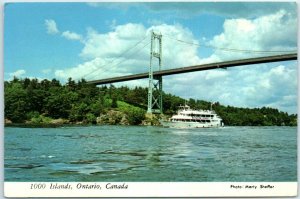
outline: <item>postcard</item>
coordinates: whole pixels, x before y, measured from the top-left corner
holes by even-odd
[[[289,197],[298,195],[297,162],[297,70],[297,45],[298,35],[297,2],[131,2],[8,2],[4,4],[4,123],[4,196],[9,197]]]

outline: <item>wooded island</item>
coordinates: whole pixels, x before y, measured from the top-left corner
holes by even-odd
[[[114,85],[98,87],[94,85],[87,84],[86,80],[82,79],[76,82],[70,78],[64,85],[55,79],[49,80],[45,79],[40,81],[36,79],[19,79],[15,77],[13,80],[4,82],[5,120],[6,125],[10,125],[15,123],[38,124],[42,125],[47,124],[111,124],[134,125],[141,125],[158,124],[158,117],[150,118],[146,117],[147,101],[147,95],[148,89],[141,87],[129,88],[124,86],[116,88]],[[254,108],[240,108],[229,106],[224,106],[217,102],[213,105],[213,109],[223,120],[225,126],[297,126],[297,114],[289,114],[270,107]],[[211,102],[201,100],[191,99],[187,100],[171,94],[163,93],[163,111],[166,116],[170,116],[176,112],[178,106],[187,103],[192,109],[210,109]]]

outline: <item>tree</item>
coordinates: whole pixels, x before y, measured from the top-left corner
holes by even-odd
[[[68,77],[67,88],[71,91],[75,91],[76,89],[76,84],[74,80],[72,80],[71,76],[69,79]]]
[[[36,79],[28,79],[30,78],[20,79],[14,77],[13,80],[4,82],[5,107],[4,108],[6,118],[14,122],[23,122],[26,120],[38,122],[41,121],[47,121],[52,118],[57,118],[68,119],[73,122],[84,121],[90,123],[95,122],[100,113],[108,113],[111,108],[117,109],[120,113],[120,117],[126,113],[129,123],[135,125],[141,123],[144,118],[145,111],[147,107],[147,88],[137,87],[133,89],[123,86],[118,88],[112,85],[108,88],[107,86],[98,87],[89,84],[83,79],[77,82],[69,78],[66,84],[62,85],[58,80],[54,79],[50,81],[46,79],[40,81]],[[266,107],[250,109],[251,108],[241,108],[230,106],[224,106],[219,103],[215,103],[213,107],[214,111],[222,118],[225,125],[290,125],[297,126],[297,114],[290,115],[277,109]],[[173,115],[178,109],[178,105],[185,105],[185,99],[171,94],[163,93],[163,109],[165,114]],[[196,109],[210,109],[210,102],[202,100],[189,99],[188,105]],[[126,105],[124,109],[124,103],[119,103],[124,100]]]
[[[95,124],[96,123],[96,119],[95,115],[91,113],[87,113],[86,116],[86,122],[89,123]]]
[[[112,97],[112,101],[111,108],[117,108],[118,107],[117,100],[116,96],[114,94]]]
[[[71,107],[71,95],[68,94],[68,90],[62,87],[61,88],[57,87],[53,87],[55,88],[50,89],[50,94],[47,98],[44,107],[45,111],[47,114],[49,116],[53,118],[68,118]]]
[[[5,93],[4,99],[5,97],[5,103],[4,107],[5,111],[5,117],[9,119],[13,122],[19,123],[24,121],[26,118],[26,114],[29,110],[26,91],[23,88],[20,82],[15,80],[12,81],[14,82],[9,85],[6,85],[4,95]]]
[[[85,115],[86,115],[88,111],[88,105],[82,102],[79,104],[74,104],[71,109],[70,112],[69,117],[70,121],[76,122],[77,121],[83,121],[81,120],[85,119]]]
[[[59,81],[54,78],[54,79],[51,80],[51,85],[50,83],[51,87],[61,87],[61,85]]]
[[[134,125],[140,124],[142,120],[146,119],[145,118],[145,115],[146,111],[142,109],[138,108],[133,108],[129,110],[128,110],[127,114],[128,116],[128,120],[129,124]]]

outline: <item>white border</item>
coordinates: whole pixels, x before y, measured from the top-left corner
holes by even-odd
[[[30,187],[33,183],[29,182],[4,182],[4,177],[3,173],[4,169],[4,90],[3,82],[4,78],[4,63],[3,59],[4,47],[3,48],[4,40],[4,3],[25,2],[125,2],[138,2],[146,0],[137,1],[133,0],[106,0],[102,1],[98,0],[49,0],[45,1],[39,0],[2,0],[0,3],[0,32],[2,33],[0,37],[0,92],[0,122],[0,146],[2,146],[0,149],[0,160],[0,177],[2,186],[0,186],[0,198],[4,197],[88,197],[169,197],[240,197],[292,197],[297,195],[298,188],[299,184],[296,182],[257,182],[253,183],[249,182],[221,182],[211,183],[207,182],[203,183],[182,183],[178,182],[168,183],[143,183],[134,182],[126,183],[129,187],[128,189],[112,190],[106,190],[105,186],[108,183],[99,182],[103,188],[101,192],[93,190],[87,190],[83,191],[75,188],[79,182],[71,182],[69,184],[75,187],[73,190],[52,190],[48,189],[40,190],[31,190]],[[267,184],[274,186],[274,189],[259,190],[259,189],[250,190],[243,188],[242,190],[230,188],[231,185],[245,185],[247,184],[259,187],[260,185]],[[296,0],[292,1],[288,0],[263,0],[265,2],[297,2]],[[299,81],[300,71],[298,68],[298,100],[300,96],[300,90]],[[300,107],[298,103],[298,127],[300,124]],[[247,2],[258,2],[262,0],[247,0]],[[228,2],[241,2],[242,0],[232,0]],[[50,186],[51,183],[47,182],[45,186]],[[298,5],[297,11],[300,12],[300,6]],[[299,168],[298,170],[298,180],[300,177]],[[181,0],[170,0],[172,1],[180,2]],[[298,45],[300,40],[298,31]],[[168,2],[169,0],[161,0],[159,1]],[[300,21],[298,17],[298,29]],[[67,184],[67,182],[61,183],[58,184]],[[298,159],[298,169],[299,167],[299,157]],[[229,0],[220,0],[227,2]],[[208,0],[201,0],[207,2]],[[298,47],[298,54],[300,52]],[[94,182],[89,184],[95,184]]]
[[[4,185],[5,197],[221,197],[283,197],[295,197],[297,194],[297,190],[298,182],[171,182],[173,183],[165,182],[124,182],[120,183],[110,182],[48,182],[5,182]],[[119,188],[111,189],[112,184],[113,185],[123,186],[123,188]],[[33,188],[35,185],[44,185],[44,188]],[[92,188],[78,188],[83,186],[81,185],[87,185]]]

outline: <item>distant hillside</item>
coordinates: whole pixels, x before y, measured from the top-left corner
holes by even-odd
[[[97,87],[93,85],[88,85],[84,79],[76,82],[69,77],[67,83],[63,85],[56,79],[39,81],[36,79],[28,79],[30,78],[20,79],[15,78],[11,81],[5,81],[4,85],[5,105],[5,115],[6,123],[18,123],[41,124],[53,123],[64,124],[77,124],[88,123],[136,125],[144,123],[147,104],[147,88],[137,87],[131,89],[127,87],[123,87],[117,88],[112,85],[110,86]],[[240,108],[220,105],[218,102],[213,105],[213,109],[222,117],[225,125],[240,126],[266,126],[275,125],[279,126],[284,125],[289,126],[293,126],[297,125],[297,115],[294,114],[290,115],[273,108],[264,107],[251,109],[249,108]],[[163,109],[165,114],[170,116],[176,112],[178,106],[184,104],[186,100],[177,96],[163,93]],[[199,109],[210,109],[210,102],[200,100],[190,99],[186,101],[192,108]]]

